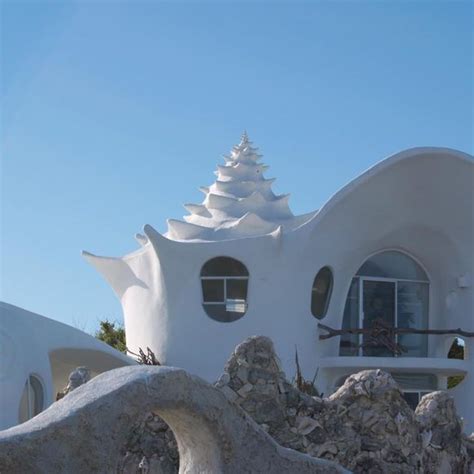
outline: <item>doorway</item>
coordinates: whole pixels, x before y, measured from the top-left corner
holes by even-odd
[[[377,320],[381,321],[386,325],[390,327],[396,327],[397,320],[396,309],[396,281],[362,278],[362,284],[360,288],[361,294],[361,327],[365,329],[370,329]],[[364,356],[389,357],[393,357],[394,354],[382,343],[372,340],[370,335],[363,333],[362,340],[362,351]],[[390,342],[395,343],[395,339]]]

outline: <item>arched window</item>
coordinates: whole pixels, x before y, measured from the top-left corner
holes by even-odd
[[[244,264],[237,260],[229,257],[216,257],[205,263],[201,270],[202,297],[203,297],[202,303],[206,312],[212,319],[222,322],[231,322],[241,318],[245,314],[247,307],[247,297],[249,273]]]
[[[44,408],[44,393],[43,386],[38,377],[34,375],[30,375],[26,381],[20,402],[19,413],[19,423],[22,423],[39,414]]]
[[[421,329],[428,329],[429,291],[429,282],[427,274],[419,264],[412,258],[398,251],[385,251],[371,257],[360,267],[352,281],[346,301],[343,320],[343,328],[371,328],[377,321],[391,327]],[[341,336],[340,355],[347,355],[381,356],[388,357],[394,355],[385,344],[371,338],[370,334],[358,335],[349,335]],[[394,343],[398,343],[407,350],[402,355],[413,357],[427,357],[427,335],[419,334],[404,334],[395,336]]]
[[[329,267],[325,266],[319,270],[313,282],[311,304],[311,312],[316,318],[321,319],[325,317],[328,308],[333,286],[333,276]]]

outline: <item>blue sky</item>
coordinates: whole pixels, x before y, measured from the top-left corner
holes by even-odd
[[[215,167],[245,129],[264,155],[264,161],[271,166],[266,177],[276,177],[275,192],[291,192],[290,205],[296,214],[319,208],[334,192],[374,163],[393,153],[416,145],[445,146],[473,153],[473,3],[430,1],[264,2],[2,2],[2,165],[1,172],[2,224],[1,299],[92,332],[101,318],[122,320],[121,307],[109,287],[79,254],[82,248],[103,255],[122,255],[138,247],[132,236],[147,222],[164,232],[166,219],[185,215],[182,203],[202,201],[198,186],[211,184]]]

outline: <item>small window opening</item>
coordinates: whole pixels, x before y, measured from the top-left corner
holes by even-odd
[[[39,378],[34,375],[30,375],[25,383],[25,385],[20,402],[19,413],[19,422],[22,423],[32,418],[41,412],[44,408],[44,393],[43,386]]]
[[[230,322],[235,321],[243,317],[247,309],[247,297],[249,273],[244,264],[237,260],[229,257],[216,257],[205,263],[201,271],[202,297],[203,297],[202,304],[208,316],[217,321],[222,322]]]
[[[312,290],[311,309],[313,316],[319,319],[324,318],[327,312],[332,291],[333,283],[333,276],[329,267],[324,266],[317,274],[314,280]]]

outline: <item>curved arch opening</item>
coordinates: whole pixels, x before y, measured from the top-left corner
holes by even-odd
[[[343,319],[343,329],[364,329],[368,331],[363,334],[348,334],[341,336],[340,347],[340,356],[364,356],[391,357],[397,355],[395,348],[401,349],[401,355],[411,357],[427,357],[428,343],[427,335],[409,333],[397,334],[384,339],[376,336],[372,329],[379,325],[388,328],[419,329],[428,329],[429,321],[429,278],[422,266],[411,256],[396,250],[387,250],[371,256],[360,267],[353,278],[347,295]]]
[[[94,349],[74,348],[60,348],[49,352],[49,358],[52,376],[53,388],[53,393],[58,394],[65,388],[68,383],[69,376],[77,367],[86,366],[90,371],[92,378],[103,372],[124,366],[133,364],[132,359],[128,364],[125,357],[121,358],[116,355]]]
[[[20,402],[19,409],[19,423],[22,423],[32,418],[40,413],[44,408],[45,396],[43,384],[39,377],[33,374],[30,374],[26,381]]]
[[[324,266],[319,270],[314,279],[312,288],[311,307],[312,315],[318,319],[323,319],[326,315],[331,297],[333,285],[333,274],[331,270],[328,266]]]
[[[242,262],[230,257],[220,256],[207,261],[202,267],[200,275],[202,291],[202,305],[208,316],[213,319],[220,322],[232,322],[237,320],[245,315],[247,308],[247,300],[249,273],[246,267]]]

